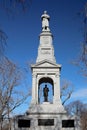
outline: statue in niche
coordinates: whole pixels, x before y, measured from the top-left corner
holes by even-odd
[[[45,87],[43,89],[44,101],[44,102],[48,102],[48,95],[49,89],[46,84]]]

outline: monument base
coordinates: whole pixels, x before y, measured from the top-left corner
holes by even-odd
[[[21,118],[18,118],[17,122],[18,124],[19,122],[18,127],[16,127],[16,130],[20,130],[20,128],[23,128],[23,130],[77,130],[75,124],[76,124],[75,122],[75,118],[67,116],[67,114],[61,113],[58,114],[54,113],[56,114],[52,113],[48,114],[42,113],[43,114],[39,113],[33,113],[35,114],[28,113],[30,114]]]
[[[41,104],[33,105],[30,107],[28,112],[27,113],[27,118],[30,119],[30,130],[76,130],[75,122],[75,118],[73,117],[69,117],[64,109],[65,108],[61,105],[58,105],[54,104],[54,105],[49,102],[44,102]]]
[[[39,105],[35,105],[31,106],[24,116],[16,118],[16,125],[15,129],[11,129],[14,130],[19,130],[23,128],[23,130],[80,130],[78,129],[77,129],[77,125],[75,117],[68,116],[66,112],[62,106],[59,107],[58,105],[53,105],[48,102],[44,102],[44,103]]]
[[[60,119],[61,115],[60,114],[56,115],[57,114],[42,114],[44,113],[40,114],[39,113],[37,114],[33,114],[35,115],[30,114],[29,117],[32,119],[31,130],[61,130],[61,126],[62,128],[61,123],[61,119],[60,121],[61,117]]]

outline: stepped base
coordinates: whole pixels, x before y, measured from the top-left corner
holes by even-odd
[[[49,113],[47,114],[54,113],[66,113],[66,112],[62,104],[61,103],[57,104],[52,104],[49,102],[43,102],[42,104],[32,105],[34,104],[31,105],[28,112],[31,113]]]

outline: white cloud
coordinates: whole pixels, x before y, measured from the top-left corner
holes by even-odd
[[[75,99],[81,98],[79,99],[83,98],[87,98],[87,88],[83,88],[81,89],[80,89],[73,93],[71,98],[74,98],[72,99],[77,98]]]

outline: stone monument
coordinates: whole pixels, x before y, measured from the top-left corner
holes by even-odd
[[[60,77],[61,65],[56,63],[56,61],[54,53],[53,40],[53,36],[50,30],[49,23],[50,17],[45,10],[44,13],[41,17],[42,23],[42,32],[41,32],[39,37],[40,39],[40,41],[38,49],[38,53],[36,61],[36,64],[32,64],[31,66],[32,74],[32,98],[29,109],[27,112],[27,114],[23,119],[27,119],[25,127],[26,126],[28,122],[29,127],[28,130],[76,130],[76,123],[73,117],[71,117],[67,116],[67,112],[65,110],[60,98]],[[22,118],[18,119],[19,123],[19,127],[23,127],[21,125],[23,121]],[[49,96],[50,94],[51,99],[50,101]]]

